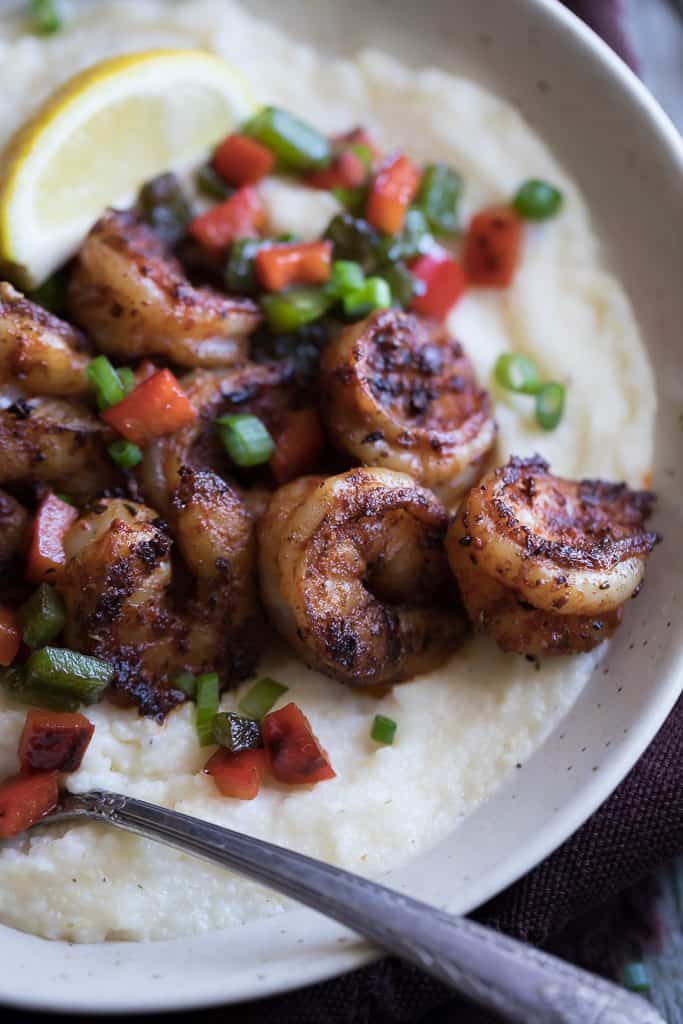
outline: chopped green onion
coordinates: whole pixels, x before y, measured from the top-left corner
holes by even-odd
[[[169,679],[172,685],[176,689],[180,690],[186,694],[191,699],[195,698],[197,685],[195,676],[190,671],[182,671]]]
[[[62,269],[57,271],[37,288],[27,293],[27,297],[32,301],[57,316],[64,317],[67,313],[67,305],[66,296],[68,276],[66,270]]]
[[[197,171],[195,177],[195,181],[198,191],[202,194],[210,198],[218,200],[226,200],[234,191],[214,168],[211,164],[204,164]]]
[[[259,722],[252,718],[245,717],[234,713],[218,713],[213,720],[213,738],[216,743],[235,753],[243,750],[261,748],[263,744]]]
[[[397,727],[397,723],[390,718],[377,714],[374,718],[370,734],[372,739],[379,743],[387,745],[392,745]]]
[[[214,719],[219,708],[219,678],[216,672],[196,676],[196,693],[195,726],[201,747],[214,743],[212,728]]]
[[[119,367],[116,371],[124,391],[124,396],[130,393],[135,388],[137,384],[134,371],[129,367]]]
[[[273,440],[264,423],[254,414],[232,414],[222,416],[216,419],[222,443],[227,453],[236,465],[244,467],[251,467],[264,464],[270,459],[275,447]]]
[[[325,288],[305,287],[294,287],[285,291],[264,296],[261,303],[269,324],[276,331],[283,333],[293,332],[323,316],[327,311],[331,303],[331,299]]]
[[[324,238],[333,242],[334,260],[346,260],[358,262],[366,273],[371,273],[376,269],[380,244],[380,237],[377,231],[361,218],[354,217],[347,213],[339,213],[331,220],[325,232]]]
[[[404,227],[400,234],[383,238],[378,247],[378,258],[381,264],[413,259],[432,248],[434,243],[429,224],[424,214],[420,209],[411,208],[406,215]]]
[[[225,282],[228,291],[246,294],[253,294],[258,291],[258,284],[255,274],[254,257],[261,248],[268,247],[269,242],[251,238],[242,238],[235,241],[231,246],[229,259],[225,271]]]
[[[39,687],[34,683],[28,682],[24,666],[13,666],[0,670],[0,682],[7,690],[12,698],[24,704],[45,709],[63,711],[76,711],[80,704],[79,699],[68,693]]]
[[[140,447],[134,443],[123,439],[118,439],[110,444],[107,449],[108,452],[113,461],[123,469],[130,469],[137,465],[142,461],[143,453]]]
[[[566,390],[564,386],[557,382],[550,382],[543,385],[536,397],[536,420],[543,429],[548,431],[555,430],[562,418],[565,404]]]
[[[377,277],[370,277],[364,283],[362,287],[345,295],[343,301],[343,307],[346,315],[352,317],[360,317],[368,315],[371,311],[390,307],[392,302],[391,288],[385,279]]]
[[[527,394],[537,394],[543,385],[539,375],[538,369],[534,361],[525,355],[516,353],[504,353],[498,359],[494,368],[494,378],[500,386],[513,392]]]
[[[62,28],[63,24],[60,10],[61,4],[56,0],[31,0],[31,14],[35,29],[39,34],[46,35],[54,34]]]
[[[399,261],[381,269],[381,276],[389,285],[394,305],[398,305],[404,308],[409,307],[414,297],[424,294],[426,287],[425,283],[413,275],[404,263]]]
[[[29,598],[19,609],[18,614],[19,621],[22,626],[22,639],[30,648],[37,648],[42,647],[57,637],[63,628],[66,620],[64,602],[54,587],[47,583],[41,583]]]
[[[452,234],[458,231],[457,205],[464,185],[461,176],[445,163],[435,163],[427,166],[423,172],[417,197],[416,204],[424,213],[431,229],[438,234]]]
[[[362,267],[356,262],[345,260],[337,260],[332,263],[331,276],[326,287],[329,293],[336,298],[342,298],[347,294],[363,286],[365,279]]]
[[[113,666],[103,660],[66,649],[50,647],[45,647],[32,653],[26,663],[27,685],[63,693],[78,699],[84,703],[94,703],[100,699],[115,673]]]
[[[74,506],[76,505],[75,501],[67,494],[61,491],[55,491],[55,496],[65,503]]]
[[[192,217],[192,210],[179,180],[175,174],[169,172],[160,175],[144,184],[139,192],[138,203],[146,222],[170,245],[176,244],[184,235],[186,228]]]
[[[546,182],[536,179],[530,179],[521,186],[514,197],[513,204],[516,211],[525,219],[536,221],[546,220],[556,215],[562,207],[563,201],[562,193],[558,189]]]
[[[276,155],[280,168],[292,171],[304,171],[324,168],[330,163],[332,154],[329,141],[316,129],[286,111],[275,107],[269,106],[263,108],[241,127],[242,132],[260,142]]]
[[[238,704],[239,711],[249,718],[259,720],[267,714],[279,698],[287,691],[288,687],[275,681],[269,677],[264,677],[254,684]]]
[[[632,962],[624,965],[623,972],[623,981],[624,987],[636,992],[648,992],[651,986],[646,965],[642,962]]]
[[[105,409],[118,403],[125,397],[125,391],[117,372],[107,357],[100,354],[87,365],[87,375],[96,392],[97,401],[100,409]]]
[[[355,215],[359,214],[364,209],[367,199],[367,189],[364,187],[344,187],[338,186],[331,190],[332,195],[342,204],[348,213]]]

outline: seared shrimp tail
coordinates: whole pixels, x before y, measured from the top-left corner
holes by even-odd
[[[34,398],[19,401],[0,411],[0,483],[41,481],[49,483],[77,498],[87,499],[108,488],[115,486],[120,477],[106,450],[106,444],[111,438],[111,431],[87,407],[75,402],[54,398]]]
[[[261,588],[264,602],[274,624],[307,664],[340,681],[356,686],[397,683],[438,666],[462,641],[465,627],[452,599],[442,543],[448,517],[437,499],[406,475],[387,470],[365,468],[326,479],[318,477],[302,478],[277,490],[259,527]]]
[[[467,496],[449,529],[446,542],[449,560],[458,582],[466,610],[476,624],[492,634],[504,650],[533,655],[564,654],[588,651],[612,634],[622,620],[624,602],[638,592],[642,582],[646,559],[658,537],[644,526],[655,500],[649,492],[632,492],[624,485],[592,480],[569,481],[551,475],[547,463],[537,456],[529,459],[512,458],[507,465],[486,476]]]
[[[196,370],[182,377],[182,389],[200,415],[190,424],[172,434],[157,439],[146,446],[140,477],[146,499],[156,508],[168,515],[172,496],[178,486],[182,467],[210,470],[225,478],[233,469],[227,458],[215,427],[216,417],[231,413],[252,413],[260,418],[269,429],[274,429],[293,405],[296,393],[291,364],[282,362],[267,364],[246,363],[240,367],[227,370]]]
[[[171,528],[150,507],[116,498],[100,502],[74,524],[65,540],[66,567],[59,584],[67,606],[66,640],[70,647],[107,659],[116,669],[111,695],[120,702],[137,704],[142,714],[161,718],[186,696],[172,685],[178,671],[217,672],[224,687],[235,682],[254,670],[258,608],[255,589],[255,558],[252,522],[235,492],[212,474],[195,474],[190,470],[183,474],[175,501],[175,520]],[[174,534],[181,558],[171,558]]]
[[[81,332],[27,299],[7,282],[0,282],[0,385],[19,384],[25,394],[71,396],[85,395],[89,389],[86,368],[91,357],[89,344]]]
[[[169,253],[158,236],[132,213],[110,210],[95,224],[81,247],[69,289],[69,304],[73,317],[89,334],[102,350],[123,359],[156,355],[184,367],[227,366],[243,362],[247,355],[248,337],[261,320],[258,308],[250,299],[227,296],[206,287],[194,288],[185,276],[178,261]]]
[[[376,312],[367,319],[344,329],[325,349],[321,364],[322,408],[335,444],[363,464],[381,466],[409,473],[419,483],[430,488],[448,505],[453,504],[484,470],[486,458],[495,441],[496,429],[488,394],[477,384],[472,366],[459,343],[440,326],[406,313],[391,310]]]

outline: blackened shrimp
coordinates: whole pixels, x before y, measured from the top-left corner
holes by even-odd
[[[485,459],[495,441],[496,429],[488,394],[478,386],[471,364],[458,342],[448,335],[444,328],[411,315],[392,310],[375,313],[366,320],[345,328],[325,349],[321,363],[322,409],[335,444],[363,464],[381,466],[409,473],[419,483],[432,489],[448,505],[454,503],[483,471]]]
[[[212,474],[198,473],[185,469],[175,495],[172,537],[167,524],[149,507],[120,499],[104,500],[76,522],[65,539],[66,567],[60,587],[67,606],[66,640],[70,647],[100,656],[113,664],[116,671],[112,696],[124,703],[136,703],[142,713],[160,718],[185,697],[173,686],[172,677],[182,669],[197,673],[216,671],[223,687],[240,680],[252,672],[256,661],[256,626],[258,618],[255,571],[255,548],[252,520],[235,491]],[[177,544],[178,559],[171,560],[173,541]]]
[[[259,308],[249,299],[230,297],[206,287],[193,287],[184,275],[180,265],[150,228],[132,213],[109,210],[93,227],[81,247],[69,289],[69,306],[75,321],[83,327],[102,350],[122,359],[156,355],[184,367],[227,366],[242,362],[247,356],[248,337],[260,320]]]
[[[272,431],[295,401],[295,388],[292,369],[289,363],[282,361],[278,363],[263,364],[247,363],[235,369],[223,371],[196,370],[182,378],[183,391],[200,414],[194,422],[170,435],[159,438],[146,446],[141,478],[145,498],[154,506],[166,514],[171,496],[177,485],[181,467],[186,465],[199,469],[210,469],[222,476],[229,475],[231,468],[215,427],[215,420],[219,415],[248,412],[258,416]]]
[[[109,428],[86,407],[76,402],[48,397],[20,400],[0,411],[0,484],[11,482],[47,482],[77,498],[88,498],[113,485],[120,479],[118,473],[106,451],[106,444],[113,439]]]
[[[342,682],[357,686],[397,683],[438,666],[463,640],[463,620],[454,608],[443,547],[447,513],[433,495],[404,474],[378,468],[359,468],[331,478],[303,477],[277,490],[259,527],[259,561],[262,596],[273,623],[307,664]]]
[[[658,537],[644,527],[654,502],[651,493],[630,491],[623,485],[591,480],[575,482],[553,477],[546,462],[537,456],[530,459],[512,458],[507,465],[486,476],[468,495],[450,527],[446,542],[450,563],[458,582],[465,607],[473,622],[492,634],[504,650],[533,655],[564,654],[590,650],[614,631],[621,621],[623,603],[637,592],[642,582],[645,562]]]
[[[42,395],[79,396],[88,392],[89,386],[85,371],[91,356],[88,343],[84,335],[78,330],[27,299],[7,282],[0,282],[0,386],[17,383],[25,394]]]
[[[29,517],[25,508],[11,495],[0,488],[0,569],[10,561],[21,549],[26,539],[26,533]]]

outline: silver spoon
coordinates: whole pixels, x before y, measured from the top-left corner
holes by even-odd
[[[346,925],[386,951],[412,963],[478,1003],[519,1024],[665,1024],[652,1005],[616,985],[468,919],[449,914],[369,880],[292,851],[207,822],[130,797],[106,792],[90,792],[82,794],[65,794],[59,807],[39,825],[90,818],[160,842],[246,875]]]

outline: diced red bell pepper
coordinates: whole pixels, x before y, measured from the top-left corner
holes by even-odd
[[[250,137],[238,134],[231,134],[215,150],[212,162],[215,170],[231,185],[238,186],[254,184],[270,173],[275,163],[275,156],[271,150]]]
[[[19,745],[19,756],[22,773],[53,771],[70,772],[77,771],[94,732],[94,726],[83,714],[40,710],[30,710],[27,714]]]
[[[0,605],[0,665],[5,666],[10,665],[18,653],[21,643],[21,632],[14,609],[6,605]]]
[[[256,274],[261,285],[270,292],[279,291],[295,284],[315,285],[325,283],[331,275],[332,245],[331,241],[315,241],[304,243],[280,244],[260,249],[255,256]]]
[[[125,438],[141,446],[153,439],[173,432],[195,420],[197,412],[181,388],[179,382],[167,368],[155,373],[140,383],[122,400],[101,413],[102,418]]]
[[[0,784],[0,838],[9,838],[26,830],[55,808],[59,799],[57,772],[42,772],[27,776],[13,776]]]
[[[379,230],[392,235],[402,231],[407,211],[418,190],[421,175],[419,170],[405,155],[399,154],[390,157],[381,165],[372,183],[366,209],[366,219],[373,226]]]
[[[262,782],[267,772],[267,759],[264,749],[252,749],[234,752],[219,748],[209,759],[204,769],[205,773],[210,774],[222,795],[244,800],[252,800],[257,796]]]
[[[413,298],[411,305],[413,311],[422,315],[442,320],[462,295],[467,285],[462,265],[445,250],[439,248],[420,256],[410,264],[409,268],[412,274],[423,283],[425,290],[422,294]]]
[[[465,238],[463,259],[467,279],[471,284],[487,287],[506,287],[511,283],[519,262],[521,250],[523,228],[521,219],[511,208],[504,206],[483,210],[472,219]]]
[[[314,471],[325,444],[325,435],[318,410],[313,408],[306,408],[298,410],[292,410],[286,414],[280,427],[275,433],[275,449],[270,461],[270,467],[277,484],[284,484],[297,477]]]
[[[228,200],[214,206],[206,212],[193,219],[189,226],[189,232],[201,245],[214,252],[223,252],[236,238],[257,237],[260,228],[265,225],[265,211],[257,191],[253,186],[245,186],[237,190]]]
[[[351,150],[345,150],[337,155],[329,168],[310,173],[303,179],[305,184],[312,188],[323,190],[331,190],[335,188],[354,188],[362,186],[368,177],[368,169],[360,156]]]
[[[261,730],[271,772],[275,779],[285,784],[311,784],[333,778],[336,774],[332,768],[327,755],[314,734],[307,718],[295,703],[290,703],[284,707],[266,715],[261,722]]]
[[[33,522],[25,576],[28,581],[34,583],[54,581],[65,562],[65,555],[63,543],[64,537],[79,514],[76,508],[60,499],[52,492],[48,492],[41,501]]]

